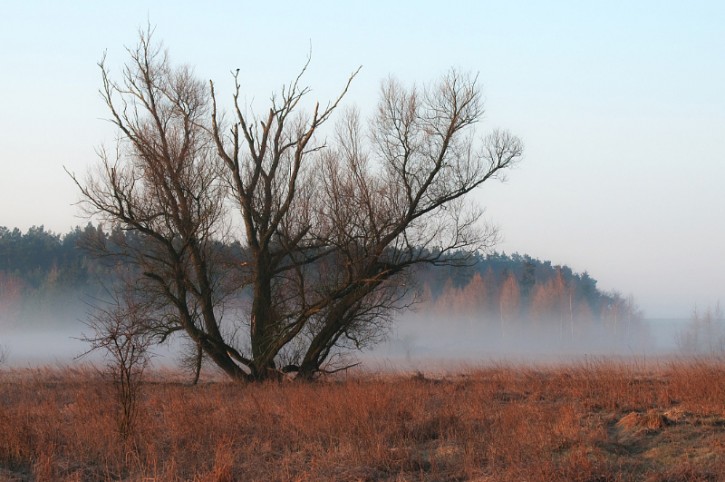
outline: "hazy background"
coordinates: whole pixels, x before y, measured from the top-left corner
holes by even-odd
[[[81,173],[96,160],[93,148],[112,141],[114,134],[97,91],[101,81],[96,63],[106,50],[109,64],[115,72],[126,59],[122,46],[135,44],[138,28],[150,21],[176,61],[193,65],[200,76],[216,80],[224,96],[231,88],[229,71],[239,67],[247,100],[266,101],[270,93],[297,73],[312,45],[313,58],[307,81],[322,101],[333,95],[358,64],[364,67],[346,99],[366,112],[375,104],[380,80],[391,73],[405,82],[430,82],[450,67],[479,72],[487,104],[486,127],[504,126],[525,139],[525,159],[504,184],[487,186],[478,196],[488,208],[488,218],[500,226],[504,238],[498,250],[524,253],[591,273],[601,287],[633,294],[648,317],[687,317],[694,306],[713,304],[725,291],[725,227],[720,218],[725,201],[725,3],[717,1],[560,2],[357,2],[240,2],[128,1],[115,3],[91,1],[2,2],[0,21],[0,225],[22,228],[41,224],[60,233],[86,221],[75,217],[77,194],[62,166]]]
[[[570,339],[567,329],[562,336],[557,329],[543,335],[519,328],[511,328],[503,337],[496,325],[465,317],[445,317],[419,311],[401,317],[394,325],[386,340],[372,349],[350,353],[349,361],[361,361],[366,369],[433,369],[449,364],[453,366],[495,363],[502,361],[548,363],[576,360],[619,357],[641,359],[688,355],[677,341],[686,328],[689,320],[644,320],[631,335],[615,337],[599,328]],[[59,316],[38,317],[32,327],[2,327],[0,334],[0,345],[6,354],[6,362],[11,366],[63,365],[102,361],[105,352],[99,351],[80,356],[88,351],[90,345],[82,339],[84,334],[91,336],[94,332],[82,321],[87,315],[86,307],[79,304],[75,313],[66,310]],[[163,345],[152,347],[153,363],[157,366],[179,366],[184,344],[182,337],[178,336]],[[717,332],[721,338],[725,332],[720,328]],[[208,362],[207,368],[214,370],[214,366]]]

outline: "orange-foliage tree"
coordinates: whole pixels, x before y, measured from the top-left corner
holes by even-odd
[[[597,329],[614,337],[625,340],[643,328],[640,323],[642,316],[632,297],[625,298],[617,293],[602,293],[596,287],[596,282],[587,273],[575,274],[567,266],[556,266],[527,257],[493,254],[487,257],[479,257],[472,267],[473,273],[467,276],[460,274],[456,275],[457,282],[451,277],[437,282],[442,273],[421,273],[429,293],[428,305],[439,312],[453,313],[462,317],[474,318],[497,328],[503,336],[509,331],[522,329],[526,332],[555,334],[561,339],[574,340]]]

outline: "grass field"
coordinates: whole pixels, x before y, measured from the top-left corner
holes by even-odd
[[[4,370],[0,374],[0,480],[77,481],[115,480],[164,481],[378,480],[583,481],[686,481],[725,480],[725,362],[714,360],[649,362],[589,361],[564,365],[497,365],[443,374],[356,374],[314,383],[275,383],[239,385],[212,378],[190,387],[173,373],[154,372],[143,387],[138,430],[125,442],[116,431],[117,408],[112,387],[90,368]]]

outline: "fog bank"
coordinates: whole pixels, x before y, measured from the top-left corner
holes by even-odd
[[[627,337],[626,331],[617,337],[598,329],[572,334],[569,326],[546,333],[510,328],[502,333],[500,326],[485,324],[469,319],[444,318],[439,315],[431,316],[419,313],[402,316],[395,324],[387,340],[370,350],[355,355],[366,369],[423,369],[428,364],[452,363],[457,364],[482,364],[501,361],[542,362],[566,361],[584,357],[652,357],[677,354],[677,335],[687,326],[688,320],[642,320],[638,335]],[[47,365],[63,365],[102,361],[102,352],[92,353],[79,359],[90,347],[81,338],[90,331],[77,315],[69,319],[40,320],[27,329],[20,326],[0,326],[0,346],[4,347],[7,355],[5,365],[11,367],[29,367]],[[178,362],[182,343],[179,337],[164,345],[153,348],[153,364],[157,366],[175,366]]]
[[[622,326],[621,331],[615,334],[599,326],[590,326],[584,330],[574,321],[574,331],[567,322],[548,331],[535,330],[513,324],[504,327],[483,323],[478,320],[416,313],[401,318],[396,324],[387,341],[364,353],[362,358],[367,365],[396,368],[419,368],[428,363],[476,364],[501,361],[524,362],[554,362],[580,359],[586,357],[652,357],[678,355],[677,337],[687,325],[689,320],[681,319],[647,319],[638,321],[637,328]]]

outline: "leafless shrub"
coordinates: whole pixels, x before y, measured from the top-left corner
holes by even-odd
[[[106,359],[105,372],[112,382],[115,390],[118,412],[116,417],[117,429],[122,439],[126,440],[135,432],[139,413],[139,405],[144,372],[150,361],[149,349],[154,340],[147,328],[147,317],[151,307],[142,302],[132,291],[125,289],[113,293],[111,302],[102,308],[97,308],[88,321],[88,325],[93,331],[93,335],[84,335],[84,340],[91,344],[90,351],[102,350]]]

